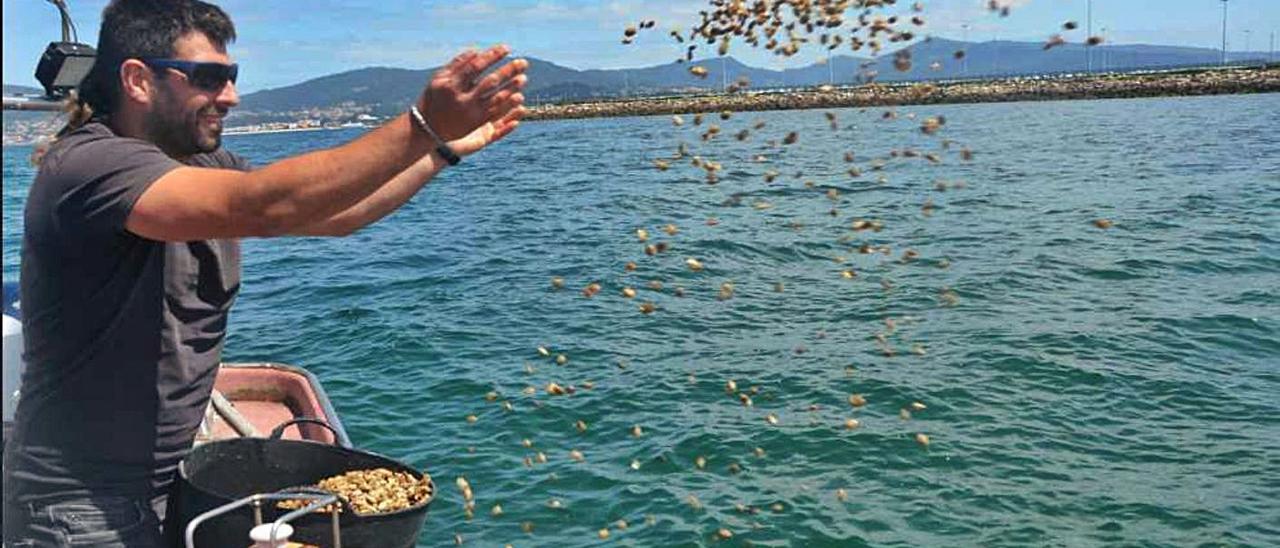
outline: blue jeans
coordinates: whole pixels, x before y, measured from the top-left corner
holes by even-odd
[[[161,525],[165,502],[163,496],[155,501],[117,496],[66,497],[51,501],[25,504],[6,500],[4,515],[4,548],[85,546],[131,548],[158,548],[164,546]]]

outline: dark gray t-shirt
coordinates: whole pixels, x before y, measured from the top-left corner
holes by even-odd
[[[5,451],[5,496],[31,500],[48,496],[94,494],[145,496],[169,487],[178,462],[188,452],[210,396],[223,345],[228,314],[240,284],[240,246],[236,239],[169,243],[145,239],[125,230],[125,223],[136,201],[157,178],[182,165],[148,141],[117,136],[108,126],[92,122],[56,141],[44,159],[26,202],[21,274],[26,369],[12,437]],[[247,161],[222,149],[188,159],[187,165],[247,170]]]

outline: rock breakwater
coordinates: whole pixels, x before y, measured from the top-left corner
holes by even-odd
[[[1280,92],[1280,64],[1266,67],[1150,73],[1136,73],[1059,77],[1020,77],[996,80],[945,82],[871,84],[847,87],[825,87],[796,91],[765,91],[722,94],[656,97],[533,106],[526,120],[541,120],[673,114],[730,111],[753,111],[910,105],[1156,97]]]

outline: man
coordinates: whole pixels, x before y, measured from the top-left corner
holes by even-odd
[[[80,102],[94,113],[83,126],[66,128],[44,157],[26,205],[21,277],[27,369],[12,436],[4,455],[4,539],[6,546],[62,545],[159,546],[176,537],[172,527],[162,533],[166,500],[179,460],[188,452],[210,396],[224,338],[228,313],[240,286],[240,238],[297,235],[343,236],[383,217],[404,203],[444,166],[499,140],[516,128],[521,115],[527,63],[516,59],[489,72],[509,51],[505,46],[462,54],[436,72],[409,112],[343,146],[292,157],[250,172],[244,160],[219,147],[223,118],[237,103],[234,66],[225,46],[235,38],[234,26],[221,8],[196,0],[114,0],[104,9],[96,64],[80,87]]]

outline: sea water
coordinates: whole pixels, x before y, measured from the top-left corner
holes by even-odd
[[[709,545],[722,527],[739,543],[770,546],[1065,545],[1275,545],[1280,540],[1280,107],[1280,95],[904,107],[886,121],[882,109],[836,109],[836,131],[821,111],[746,113],[675,127],[667,116],[527,123],[505,141],[442,173],[397,213],[348,237],[245,240],[243,282],[226,343],[226,361],[286,361],[318,374],[357,446],[406,461],[433,474],[438,488],[420,544],[548,546],[591,545],[608,526],[612,542],[652,546]],[[4,279],[18,276],[23,205],[32,176],[28,147],[4,147]],[[226,137],[224,146],[260,165],[355,138],[360,129]],[[671,157],[679,144],[723,167],[715,186],[686,157],[660,172],[651,160]],[[475,517],[467,520],[454,479],[466,476],[476,493]],[[906,147],[939,154],[940,163],[889,155]],[[919,131],[924,116],[947,119],[937,137]],[[754,400],[749,408],[724,389],[730,379]],[[572,396],[548,396],[548,382],[578,387]],[[858,219],[882,221],[881,232],[850,229]],[[643,245],[667,241],[668,251],[648,257]],[[723,131],[708,143],[698,137],[713,122]],[[579,291],[594,281],[604,289],[590,300]],[[741,143],[733,134],[765,123]],[[697,258],[706,268],[693,273],[684,259]],[[734,285],[732,299],[718,298],[726,281]],[[961,146],[975,151],[972,163],[959,159]],[[866,406],[850,407],[849,395],[862,394]],[[863,243],[890,253],[860,254]],[[927,409],[903,414],[914,401]],[[799,142],[779,144],[793,130]]]

